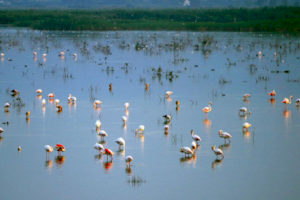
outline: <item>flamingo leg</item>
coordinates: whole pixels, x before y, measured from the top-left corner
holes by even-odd
[[[231,141],[228,137],[229,143],[231,143]]]

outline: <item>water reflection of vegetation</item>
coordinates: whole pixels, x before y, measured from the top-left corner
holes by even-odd
[[[293,6],[279,7],[243,8],[211,9],[158,9],[154,10],[144,9],[125,9],[87,10],[20,10],[3,10],[0,14],[0,24],[8,24],[13,26],[26,27],[43,30],[163,30],[218,30],[247,31],[285,31],[296,32],[299,28],[297,25],[299,18],[299,7]],[[143,48],[143,43],[138,48]],[[108,48],[105,46],[99,49]]]
[[[142,177],[133,175],[132,177],[128,178],[127,183],[130,184],[135,187],[137,186],[137,187],[141,186],[142,183],[146,183],[146,180],[142,179]]]

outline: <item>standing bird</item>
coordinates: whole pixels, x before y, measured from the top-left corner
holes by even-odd
[[[201,140],[200,136],[196,135],[194,135],[194,131],[192,129],[191,131],[192,139],[196,141],[196,142],[198,146],[198,141],[202,141]]]
[[[191,149],[194,151],[197,147],[197,145],[195,141],[192,141],[191,145]]]
[[[19,145],[18,147],[18,151],[21,151],[21,146]]]
[[[1,53],[1,58],[3,58],[5,54],[3,53]]]
[[[285,104],[285,108],[286,110],[286,105],[289,104],[291,104],[291,99],[293,98],[292,94],[289,99],[287,98],[283,98],[285,99],[281,102]]]
[[[170,95],[174,92],[170,91],[165,91],[165,94],[167,98],[171,96]]]
[[[204,107],[202,110],[202,112],[204,112],[207,119],[208,115],[208,111],[209,112],[213,109],[211,108],[212,102],[209,102],[208,107]]]
[[[244,94],[243,96],[243,100],[245,100],[246,101],[249,96],[250,98],[250,94]]]
[[[26,113],[26,117],[29,117],[31,113],[32,112],[28,111]]]
[[[273,98],[273,96],[276,96],[276,93],[274,89],[273,91],[267,94]]]
[[[252,125],[247,122],[246,121],[243,125],[243,133],[245,128],[246,130],[247,132],[248,130],[248,128],[252,126]]]
[[[73,53],[74,58],[77,58],[77,54],[75,53]]]
[[[164,117],[166,122],[170,122],[172,118],[171,117],[170,115],[165,115],[161,117]]]
[[[124,150],[125,146],[125,140],[121,137],[115,140],[115,141],[118,145],[119,143],[119,148],[121,151],[121,147],[122,145]]]
[[[185,153],[185,157],[186,157],[187,153],[189,157],[189,154],[194,155],[193,149],[192,151],[189,147],[182,147],[184,148],[180,148],[180,152]]]
[[[296,99],[296,106],[299,106],[300,100],[300,99]]]
[[[109,85],[109,89],[111,92],[113,85],[111,82]]]
[[[5,110],[6,111],[8,111],[8,107],[12,106],[11,105],[11,104],[7,102],[7,103],[4,104]]]
[[[214,146],[213,144],[212,149],[214,152],[216,156],[217,154],[217,158],[218,160],[218,155],[221,155],[223,158],[224,159],[223,151],[222,150],[218,148],[217,150],[215,144]]]
[[[129,155],[130,156],[126,156],[125,160],[128,168],[130,168],[130,164],[133,159],[133,157]]]
[[[150,85],[149,83],[145,83],[145,90],[148,90]]]
[[[57,108],[57,112],[61,112],[63,110],[63,106],[57,104],[56,107]]]
[[[104,141],[104,137],[107,137],[109,135],[105,132],[107,131],[102,130],[97,134],[101,137],[101,141]]]
[[[54,93],[50,93],[49,92],[48,97],[51,98],[55,97],[55,94]]]
[[[169,129],[169,126],[167,125],[164,126],[165,133],[167,133]]]
[[[140,125],[138,129],[135,130],[135,134],[137,134],[137,132],[142,133],[144,133],[145,126],[144,125]]]
[[[251,113],[249,110],[248,112],[246,107],[241,107],[239,110],[238,114],[241,114],[239,113],[243,112],[243,115],[248,114],[250,115]]]
[[[219,133],[219,137],[224,138],[225,143],[226,143],[226,139],[230,140],[229,141],[230,144],[231,140],[228,138],[232,138],[232,137],[229,133],[225,132],[222,131],[224,130],[220,130]]]
[[[44,148],[46,151],[46,158],[49,158],[51,152],[53,152],[53,147],[49,145],[45,145]]]
[[[59,151],[58,152],[58,155],[61,155],[62,150],[64,153],[66,150],[66,148],[61,144],[56,144],[55,150]]]
[[[0,127],[0,135],[3,131],[4,133],[4,129]]]
[[[61,101],[59,99],[55,99],[54,103],[57,104]]]
[[[175,102],[177,107],[178,106],[180,105],[180,101],[176,100],[178,101]]]
[[[45,58],[47,55],[48,54],[43,54],[43,58]]]
[[[95,149],[99,150],[99,155],[101,152],[104,148],[101,144],[97,143],[94,145],[94,146]]]
[[[126,125],[127,119],[127,117],[126,116],[122,116],[123,124]]]
[[[124,104],[125,108],[125,110],[127,110],[129,106],[129,103],[128,102]]]
[[[11,93],[15,94],[15,95],[20,93],[16,90],[14,89],[10,91],[12,92]]]
[[[68,100],[69,102],[72,101],[72,94],[69,94]]]
[[[99,100],[95,100],[94,103],[94,107],[97,107],[99,104],[99,106],[103,103]]]
[[[36,56],[37,56],[37,52],[33,52],[33,55]]]
[[[44,98],[42,101],[42,106],[44,106],[46,102],[46,100]]]
[[[101,123],[102,124],[100,120],[96,120],[95,124],[96,128],[96,129],[101,127]]]
[[[115,153],[111,150],[106,148],[103,152],[104,155],[107,155],[107,159],[108,161],[108,156],[110,156],[111,158],[111,162],[113,159],[112,155],[113,156]]]
[[[38,89],[37,88],[36,93],[41,94],[42,93],[42,89]]]

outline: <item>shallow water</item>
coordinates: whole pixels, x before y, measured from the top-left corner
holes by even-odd
[[[264,33],[229,33],[124,31],[120,32],[51,32],[1,28],[1,52],[6,53],[0,64],[0,103],[13,102],[19,96],[26,106],[11,106],[8,113],[2,106],[0,110],[0,122],[10,122],[0,125],[5,131],[1,134],[0,147],[0,199],[53,199],[59,197],[63,199],[90,199],[94,198],[145,199],[159,198],[164,199],[215,199],[219,198],[226,199],[297,199],[300,193],[298,187],[300,183],[299,160],[298,152],[300,107],[295,106],[295,99],[300,98],[299,81],[299,50],[300,38],[287,35]],[[93,145],[100,140],[94,125],[97,119],[101,119],[102,127],[108,134],[103,145],[116,153],[113,158],[113,162],[107,162],[106,156],[99,156]],[[193,158],[186,158],[178,151],[181,147],[190,146],[192,141],[190,133],[192,129],[202,138]],[[58,157],[55,150],[47,161],[43,146],[47,144],[54,146],[58,143],[62,144],[67,148],[62,157]],[[57,112],[54,103],[48,100],[47,94],[54,92],[63,107],[63,112]],[[223,150],[225,158],[218,161],[210,147],[214,144]],[[225,143],[217,132],[222,129],[232,135],[231,144]],[[172,116],[169,133],[165,134],[163,129],[165,113]],[[120,152],[114,140],[122,136],[126,142],[125,150]],[[239,116],[238,111],[243,105],[251,111],[251,115]],[[133,156],[131,170],[126,170],[126,164],[124,160],[127,155]],[[212,110],[206,119],[202,109],[213,101]],[[287,111],[281,101],[291,95],[295,96],[291,104],[287,105]],[[145,133],[135,135],[134,130],[141,124],[145,125]],[[77,104],[68,104],[67,98],[71,94],[77,97]],[[94,109],[93,104],[94,98],[103,101],[101,108]],[[252,124],[248,132],[243,133],[242,124],[247,121]],[[203,45],[203,35],[212,37],[210,45]],[[267,93],[276,89],[275,101],[271,101]],[[43,89],[42,98],[38,98],[34,91],[39,88]],[[21,93],[14,97],[10,95],[10,89],[17,89]],[[132,177],[141,177],[141,182],[127,183]],[[170,98],[163,98],[166,90],[174,91]],[[123,126],[121,116],[128,116],[127,126]],[[252,94],[248,101],[242,101],[245,93]],[[125,113],[124,102],[130,102],[129,111]],[[31,111],[30,119],[26,120],[25,111]],[[136,50],[137,42],[147,45]],[[40,106],[43,98],[47,99],[45,107]],[[162,67],[162,75],[157,75],[158,67]],[[144,83],[150,83],[149,91],[145,89]],[[178,110],[175,104],[176,100],[181,102]],[[36,60],[32,54],[34,50],[38,53]],[[65,50],[64,58],[57,55]],[[109,83],[113,83],[113,90],[109,90]],[[73,57],[72,53],[78,53],[77,60]],[[21,152],[16,151],[19,145],[23,148]],[[43,53],[47,53],[46,59],[41,58]],[[105,46],[110,46],[110,52],[106,51]],[[178,48],[170,45],[178,42]],[[274,59],[274,51],[278,55]],[[165,76],[171,72],[173,76]],[[200,46],[197,51],[196,44]],[[257,55],[260,50],[262,55]]]

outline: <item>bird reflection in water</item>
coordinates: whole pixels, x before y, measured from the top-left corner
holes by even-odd
[[[131,176],[132,175],[132,171],[131,167],[126,167],[125,171],[128,176]]]
[[[125,155],[125,150],[123,149],[117,151],[117,156],[120,157],[124,157]]]
[[[65,156],[56,156],[55,159],[56,164],[57,168],[61,168],[65,161]]]
[[[100,152],[98,155],[97,153],[94,157],[95,161],[99,161],[102,160],[102,154]]]
[[[249,100],[247,99],[243,99],[244,102],[248,104],[249,104]]]
[[[248,131],[244,132],[243,131],[244,136],[246,139],[250,139],[251,135],[252,134]]]
[[[273,105],[275,105],[276,101],[276,99],[272,98],[267,100]]]
[[[142,143],[144,143],[145,138],[144,134],[135,134],[136,138],[139,138]]]
[[[45,164],[46,169],[51,169],[53,166],[53,161],[51,160],[47,160],[46,159]]]
[[[191,157],[181,157],[180,159],[180,163],[184,163],[191,164],[194,166],[196,165],[197,157],[197,155],[195,154]]]
[[[128,118],[129,114],[129,110],[125,110],[125,114]]]
[[[283,115],[285,119],[289,119],[291,116],[291,111],[289,110],[284,110],[283,113]]]
[[[49,104],[50,103],[54,103],[54,99],[48,99]]]
[[[170,102],[172,101],[172,98],[168,97],[166,97],[166,100]]]
[[[210,132],[212,127],[212,125],[211,127],[212,123],[211,120],[207,119],[204,119],[203,122],[204,126],[206,131]]]
[[[216,168],[221,166],[223,161],[223,159],[219,159],[221,160],[217,159],[213,162],[212,163],[212,169],[216,169]]]
[[[0,143],[2,143],[3,139],[3,138],[0,134]]]
[[[38,95],[36,96],[38,99],[42,99],[42,95]]]
[[[239,114],[240,119],[247,119],[248,114],[247,116],[247,114],[241,114],[243,113]]]
[[[113,162],[111,161],[107,162],[103,162],[103,166],[105,170],[105,173],[107,173],[111,170],[113,166]]]

